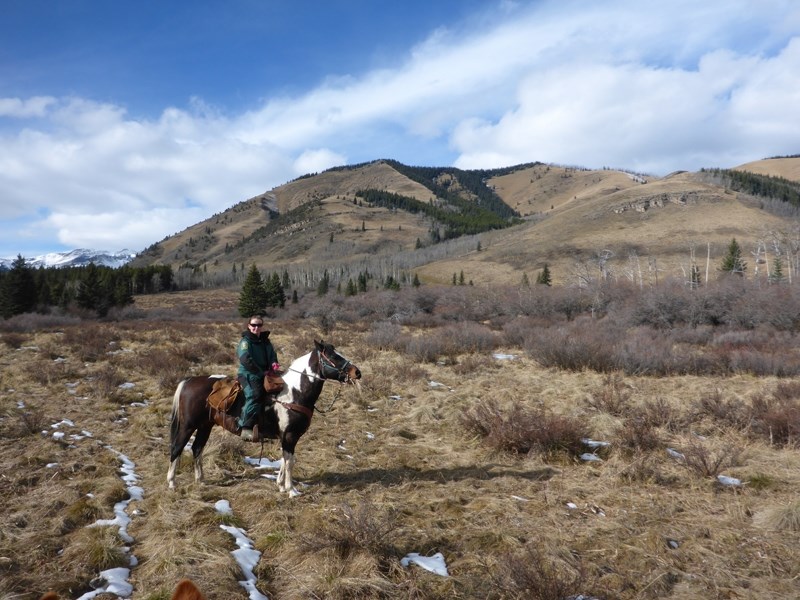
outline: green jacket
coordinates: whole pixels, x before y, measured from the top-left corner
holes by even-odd
[[[249,331],[244,331],[237,348],[237,354],[239,363],[237,374],[240,376],[249,376],[263,378],[270,369],[272,364],[278,362],[276,352],[269,338],[270,331],[265,331],[256,336]]]

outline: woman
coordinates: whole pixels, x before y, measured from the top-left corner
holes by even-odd
[[[264,378],[267,373],[280,371],[280,367],[275,349],[269,339],[270,331],[263,331],[263,319],[261,315],[252,315],[248,321],[247,330],[243,332],[237,348],[238,364],[237,376],[245,395],[245,401],[238,422],[243,440],[249,441],[253,439],[253,426],[261,409],[261,403],[271,403],[271,399],[267,400],[264,388]]]

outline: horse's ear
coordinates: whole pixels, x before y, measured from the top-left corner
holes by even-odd
[[[314,340],[315,345],[318,350],[322,350],[322,349],[324,346],[324,342],[325,341],[321,340],[320,341]]]
[[[182,579],[177,585],[171,597],[171,600],[205,600],[205,596],[201,593],[194,583],[188,579]]]

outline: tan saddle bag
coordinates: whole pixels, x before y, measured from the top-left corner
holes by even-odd
[[[212,390],[208,397],[208,404],[213,408],[219,411],[227,411],[229,407],[233,404],[241,388],[239,381],[234,378],[227,377],[217,380],[213,385]]]
[[[285,383],[281,376],[271,374],[267,374],[264,379],[264,387],[266,394],[271,395],[276,395],[280,393],[285,387]]]

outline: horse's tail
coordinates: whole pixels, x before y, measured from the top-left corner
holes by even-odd
[[[178,385],[173,397],[170,424],[170,434],[171,450],[173,454],[175,450],[174,445],[176,444],[179,430],[181,425],[181,418],[180,401],[183,389],[187,380],[183,379]]]

